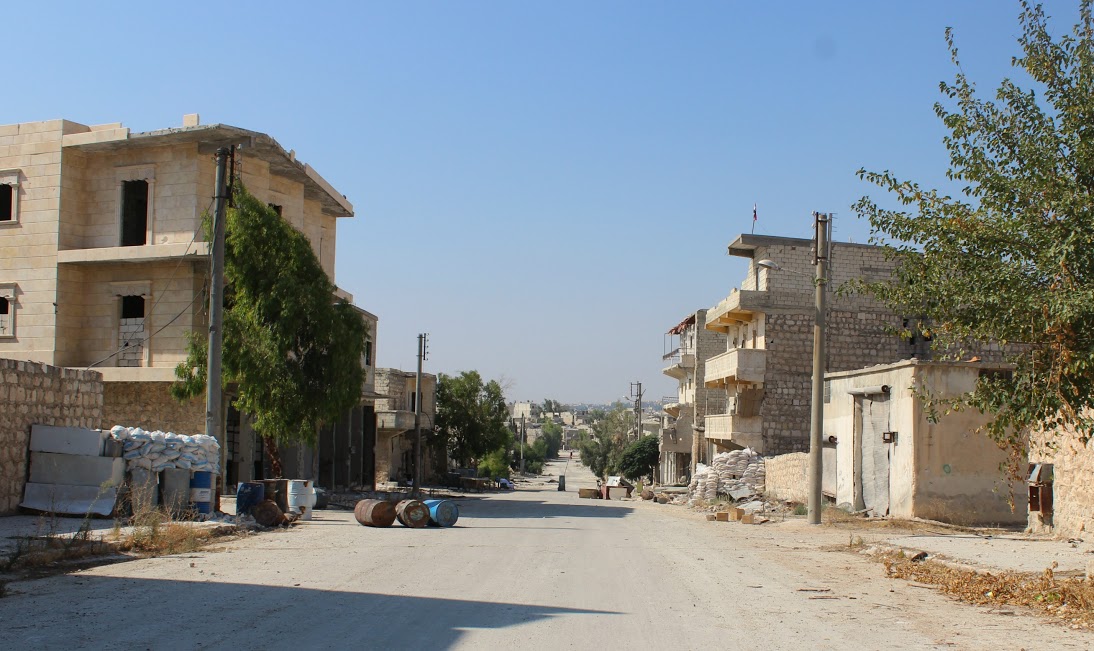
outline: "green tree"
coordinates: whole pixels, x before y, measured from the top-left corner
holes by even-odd
[[[578,444],[581,455],[581,461],[597,476],[603,478],[618,471],[620,462],[632,421],[632,412],[620,403],[616,405],[599,420],[592,425],[592,432],[582,437]]]
[[[361,362],[368,334],[367,325],[353,306],[335,298],[335,287],[324,271],[307,238],[238,184],[226,215],[224,319],[222,367],[224,384],[238,386],[237,407],[252,417],[255,429],[262,435],[275,473],[280,475],[279,443],[312,443],[320,426],[335,421],[360,402],[364,371]],[[203,333],[190,333],[187,359],[177,366],[171,392],[176,399],[183,400],[202,394],[206,387],[207,341]]]
[[[564,428],[552,421],[545,421],[542,426],[542,434],[540,440],[544,440],[544,455],[546,459],[550,459],[557,458],[559,450],[561,449]]]
[[[464,465],[500,448],[510,449],[515,438],[507,425],[509,418],[504,395],[500,384],[494,380],[484,383],[478,371],[466,371],[457,376],[439,375],[437,385],[437,428],[439,435],[446,445],[451,458]]]
[[[653,470],[657,465],[660,457],[658,436],[647,435],[632,443],[624,449],[620,459],[619,468],[623,475],[631,479],[637,480],[647,476],[652,476]]]
[[[510,452],[506,447],[502,447],[487,454],[480,462],[477,469],[479,477],[487,477],[493,479],[503,478],[507,479],[510,478]]]
[[[974,392],[954,407],[971,406],[993,415],[988,432],[1015,452],[1024,452],[1024,434],[1029,428],[1071,426],[1089,437],[1092,429],[1091,402],[1094,395],[1094,48],[1090,0],[1081,3],[1081,21],[1069,34],[1054,40],[1041,7],[1021,2],[1019,43],[1023,53],[1011,62],[1031,79],[1034,87],[1026,90],[1006,78],[990,100],[982,97],[961,70],[953,36],[948,29],[945,36],[957,72],[954,82],[940,84],[944,100],[935,104],[935,111],[950,133],[943,139],[951,162],[946,176],[962,187],[957,198],[898,179],[893,174],[859,171],[860,176],[890,192],[904,208],[886,209],[865,197],[855,205],[856,212],[869,220],[877,242],[886,243],[899,266],[893,281],[865,286],[899,313],[925,316],[919,326],[931,335],[936,349],[958,355],[969,342],[1006,344],[1013,373],[983,376]]]

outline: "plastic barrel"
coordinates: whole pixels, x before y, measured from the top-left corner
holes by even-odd
[[[357,521],[363,526],[380,527],[390,527],[396,519],[396,511],[394,503],[382,500],[366,499],[358,502],[355,507],[354,514]]]
[[[190,500],[198,514],[211,514],[212,510],[212,480],[213,474],[208,471],[196,471],[191,478],[190,485]]]
[[[450,527],[454,525],[459,517],[459,509],[455,502],[449,500],[437,499],[423,500],[423,502],[429,510],[430,516],[430,524],[435,526]]]
[[[289,480],[288,487],[288,497],[287,499],[289,511],[301,514],[301,520],[310,520],[312,516],[312,510],[316,502],[316,495],[311,480]]]
[[[406,499],[397,503],[396,508],[396,515],[399,522],[408,527],[413,528],[420,528],[425,526],[429,523],[430,517],[429,509],[420,501],[412,499]]]
[[[254,482],[243,482],[238,485],[236,499],[236,511],[237,515],[251,514],[254,508],[265,499],[265,488],[262,483]]]

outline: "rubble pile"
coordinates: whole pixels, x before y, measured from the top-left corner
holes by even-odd
[[[219,475],[220,447],[215,438],[205,435],[196,435],[192,436],[160,431],[147,432],[138,427],[134,428],[115,426],[110,431],[111,438],[123,443],[123,457],[126,461],[126,470],[131,471],[138,468],[156,473],[169,469],[187,469],[197,471],[207,471]]]
[[[718,495],[726,495],[743,490],[748,491],[748,495],[763,495],[766,477],[763,457],[750,448],[716,454],[709,467],[699,463],[689,486],[687,502],[692,505],[699,500],[714,501]]]

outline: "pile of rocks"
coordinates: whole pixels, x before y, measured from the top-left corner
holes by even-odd
[[[196,435],[192,436],[160,431],[147,432],[138,427],[114,426],[110,432],[110,436],[123,444],[123,457],[126,461],[127,470],[142,469],[156,473],[170,469],[187,469],[195,471],[208,471],[219,475],[220,447],[215,438],[205,435]]]
[[[763,457],[750,448],[717,454],[709,467],[699,464],[689,486],[688,503],[693,505],[697,500],[713,501],[720,495],[727,495],[744,490],[748,491],[748,495],[762,495],[764,491],[766,475]]]

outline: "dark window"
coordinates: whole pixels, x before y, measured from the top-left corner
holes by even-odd
[[[272,209],[280,218],[283,213],[283,207],[280,205],[268,203],[268,207]]]
[[[123,181],[122,196],[122,213],[121,246],[138,246],[146,244],[146,240],[148,209],[148,182],[143,180]]]
[[[8,299],[5,297],[0,297],[0,315],[8,315],[10,311],[10,307]]]
[[[415,411],[416,399],[417,394],[416,389],[410,395],[410,406],[409,411]]]
[[[122,311],[121,316],[122,319],[144,318],[145,314],[145,299],[141,296],[123,296],[121,306]]]
[[[373,345],[371,341],[365,341],[365,366],[372,366],[372,347]]]
[[[14,219],[14,195],[15,187],[9,184],[0,184],[0,221],[10,221]]]

